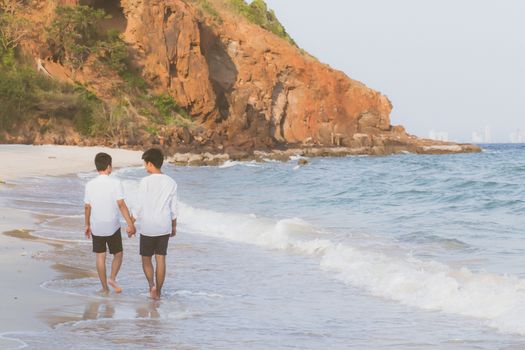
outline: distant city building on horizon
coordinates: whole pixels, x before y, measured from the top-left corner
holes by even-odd
[[[484,134],[484,142],[487,143],[492,143],[492,135],[490,126],[486,125],[485,127]]]
[[[449,141],[449,133],[444,131],[440,131],[430,130],[429,133],[429,139],[440,141]]]
[[[522,130],[518,129],[516,131],[510,134],[510,138],[509,138],[511,143],[524,143],[525,141],[525,131],[520,131]]]
[[[483,143],[483,136],[479,133],[473,130],[471,140],[474,143]]]
[[[492,136],[491,127],[488,125],[486,125],[483,133],[477,131],[473,131],[472,133],[471,142],[474,143],[492,143]]]

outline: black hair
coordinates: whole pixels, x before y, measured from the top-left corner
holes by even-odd
[[[145,162],[149,162],[153,164],[159,170],[162,166],[164,158],[162,151],[160,149],[152,148],[147,150],[147,151],[143,153],[142,158]]]
[[[105,171],[108,167],[108,166],[112,165],[112,159],[110,155],[106,153],[101,152],[101,153],[96,154],[95,159],[95,163],[97,171]]]

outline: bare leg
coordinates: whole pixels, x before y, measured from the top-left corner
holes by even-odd
[[[156,263],[156,282],[157,294],[160,299],[161,294],[161,290],[163,286],[164,280],[165,282],[166,266],[166,256],[164,255],[155,255]]]
[[[110,292],[109,291],[107,283],[106,270],[106,254],[105,252],[103,253],[96,253],[96,266],[100,281],[102,285],[102,291],[100,292],[106,293]]]
[[[123,252],[120,252],[115,254],[113,259],[110,277],[108,280],[109,285],[114,289],[116,293],[120,293],[122,292],[122,288],[116,283],[116,277],[119,271],[122,264],[123,256]]]
[[[149,285],[150,295],[153,299],[157,299],[157,294],[156,289],[153,278],[154,272],[154,270],[152,262],[152,257],[144,256],[142,256],[142,264],[144,273],[147,279]]]

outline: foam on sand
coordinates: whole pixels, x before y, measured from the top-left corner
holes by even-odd
[[[335,274],[338,278],[346,283],[366,289],[373,295],[390,299],[415,307],[482,319],[490,326],[504,332],[525,335],[525,280],[512,276],[505,276],[482,272],[473,272],[466,268],[454,269],[443,263],[418,259],[408,255],[400,256],[354,247],[348,243],[338,243],[333,241],[325,234],[323,239],[314,238],[316,233],[315,228],[300,219],[273,220],[244,214],[222,213],[194,208],[181,202],[180,209],[181,224],[190,231],[233,241],[256,245],[273,249],[285,250],[319,259],[320,267]]]

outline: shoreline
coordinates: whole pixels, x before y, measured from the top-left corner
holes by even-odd
[[[237,150],[222,153],[198,152],[176,153],[167,157],[167,161],[172,164],[186,166],[219,166],[229,161],[253,161],[257,162],[274,161],[279,161],[286,162],[291,160],[295,157],[331,157],[362,156],[387,156],[403,154],[437,155],[471,153],[477,153],[481,152],[481,147],[469,144],[453,144],[447,145],[432,144],[409,150],[394,148],[388,153],[383,153],[374,148],[360,147],[301,147],[278,150],[248,152]]]
[[[7,334],[21,332],[35,332],[47,330],[66,319],[54,320],[45,318],[45,311],[51,308],[65,309],[84,300],[80,297],[56,292],[42,287],[45,281],[60,279],[73,279],[91,276],[92,272],[71,268],[51,260],[39,257],[40,253],[63,247],[63,243],[47,240],[32,236],[30,232],[37,228],[39,218],[22,210],[9,207],[8,203],[0,202],[0,273],[2,277],[2,287],[0,291],[0,348],[19,348],[23,346],[22,342],[12,338]],[[0,169],[0,187],[17,186],[10,183],[20,178],[36,176],[60,176],[78,172],[95,170],[93,159],[97,152],[106,152],[112,155],[115,167],[137,166],[142,164],[141,152],[101,147],[10,145],[0,145],[0,156],[7,166]]]

